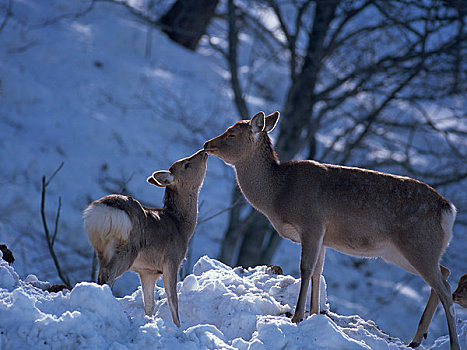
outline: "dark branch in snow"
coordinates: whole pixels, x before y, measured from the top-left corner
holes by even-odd
[[[2,254],[2,259],[10,264],[14,262],[15,260],[14,256],[11,250],[4,244],[0,244],[0,250]]]
[[[45,236],[50,254],[53,260],[58,274],[60,278],[65,285],[70,288],[72,287],[68,276],[63,272],[61,267],[60,262],[55,252],[54,246],[56,237],[58,232],[58,226],[60,214],[61,206],[61,197],[59,197],[57,212],[55,220],[55,224],[53,233],[51,235],[49,230],[45,213],[45,205],[46,189],[47,187],[55,176],[60,170],[64,164],[63,161],[58,168],[57,168],[47,181],[45,176],[42,177],[41,205],[41,214],[42,220]]]

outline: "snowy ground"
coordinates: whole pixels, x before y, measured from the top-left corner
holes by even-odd
[[[86,282],[79,283],[69,292],[50,293],[33,286],[45,286],[33,276],[27,277],[30,283],[20,280],[14,269],[3,262],[0,267],[0,349],[22,349],[26,348],[43,349],[139,349],[149,347],[159,349],[272,349],[400,349],[405,348],[401,341],[381,332],[373,321],[366,321],[357,316],[340,316],[331,312],[326,315],[314,315],[298,325],[293,324],[286,314],[292,312],[300,282],[291,276],[269,274],[265,265],[247,270],[240,268],[233,269],[205,256],[195,264],[193,272],[178,284],[181,325],[180,330],[173,324],[163,288],[156,287],[156,309],[153,317],[144,316],[141,289],[123,298],[115,298],[108,287]],[[467,321],[458,324],[461,346],[467,346]],[[447,349],[449,345],[448,337],[442,337],[430,349]],[[326,299],[324,294],[321,301],[323,309],[327,310]],[[324,277],[321,286],[325,290]]]
[[[206,139],[217,135],[236,119],[225,64],[213,50],[204,45],[196,54],[177,46],[154,28],[151,33],[152,49],[150,56],[145,56],[148,28],[122,6],[111,2],[97,2],[91,10],[87,0],[39,2],[14,0],[12,13],[0,34],[0,194],[0,243],[6,243],[15,253],[14,271],[2,264],[0,275],[2,345],[40,344],[57,347],[72,338],[97,347],[100,343],[118,349],[120,343],[128,347],[149,343],[199,348],[220,342],[240,348],[270,341],[269,336],[303,345],[346,344],[350,347],[388,338],[376,331],[372,324],[353,315],[373,320],[384,332],[407,343],[411,340],[430,291],[422,280],[379,260],[358,260],[328,251],[324,269],[333,321],[325,316],[315,316],[296,327],[280,314],[294,309],[298,291],[299,246],[284,240],[272,262],[294,277],[263,275],[262,268],[243,274],[202,258],[193,275],[181,283],[180,301],[182,330],[176,330],[170,320],[162,289],[157,289],[158,310],[154,319],[144,318],[138,278],[132,273],[125,274],[114,286],[114,294],[124,298],[114,299],[108,289],[81,283],[70,293],[48,294],[20,281],[35,273],[41,281],[59,282],[44,240],[40,212],[41,178],[52,174],[60,163],[65,164],[47,189],[46,215],[52,228],[56,212],[58,197],[63,197],[56,249],[63,266],[73,283],[90,280],[92,251],[82,225],[81,213],[90,201],[112,192],[127,191],[146,204],[161,205],[163,192],[144,181],[153,171],[168,168],[172,162],[196,152]],[[212,157],[200,196],[200,221],[229,206],[233,170]],[[189,258],[185,265],[189,274],[195,262],[203,256],[217,257],[228,215],[224,214],[199,225],[193,238]],[[458,227],[443,260],[452,270],[451,285],[454,289],[459,276],[467,272],[467,233]],[[443,309],[438,308],[424,345],[445,348],[446,322]],[[247,96],[252,110],[274,111],[281,105],[280,101],[265,101],[256,96]],[[465,311],[457,307],[460,333],[465,345]],[[6,4],[0,1],[0,19],[6,12]],[[213,266],[217,267],[203,274],[199,271]],[[284,292],[270,286],[284,285]],[[277,85],[277,97],[285,86]],[[283,344],[279,339],[271,346]],[[67,347],[77,346],[68,341]]]

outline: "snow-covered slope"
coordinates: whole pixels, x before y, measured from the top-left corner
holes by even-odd
[[[168,168],[173,161],[191,154],[202,147],[204,141],[222,131],[236,119],[225,64],[209,46],[202,47],[196,54],[176,45],[155,29],[151,30],[151,54],[146,56],[148,26],[140,21],[123,6],[112,2],[50,0],[46,1],[14,1],[12,13],[0,34],[0,194],[0,243],[5,243],[15,252],[15,272],[24,280],[28,274],[35,274],[42,280],[59,281],[44,239],[40,215],[41,177],[50,176],[62,161],[64,165],[47,188],[46,213],[52,229],[60,195],[62,204],[56,250],[64,269],[74,282],[91,280],[92,251],[82,225],[81,212],[90,201],[112,192],[129,192],[145,204],[161,205],[163,191],[144,182],[153,171]],[[385,332],[408,343],[413,335],[430,291],[422,280],[382,261],[356,260],[328,251],[324,268],[332,311],[342,315],[358,315],[374,321]],[[119,296],[129,295],[113,304],[109,290],[92,285],[80,284],[75,295],[91,303],[103,300],[120,308],[135,319],[121,323],[133,325],[131,334],[152,340],[159,334],[170,336],[168,342],[205,344],[215,332],[213,327],[186,329],[197,324],[210,324],[225,335],[219,338],[229,345],[236,335],[210,318],[212,314],[201,310],[196,313],[182,301],[191,293],[181,293],[181,316],[185,331],[175,331],[159,300],[162,320],[148,321],[143,317],[139,282],[135,274],[127,273],[115,283],[114,293]],[[84,327],[85,337],[106,337],[96,329],[77,325],[80,316],[88,323],[93,320],[90,306],[75,320],[70,303],[71,294],[50,295],[23,284],[13,272],[9,278],[2,268],[2,313],[8,308],[14,316],[8,324],[9,329],[20,330],[26,337],[33,324],[55,323],[64,330]],[[342,332],[336,326],[353,329],[366,322],[354,317],[333,316],[334,323],[320,316],[311,319],[297,327],[269,315],[280,315],[276,306],[258,311],[253,305],[247,316],[249,327],[245,341],[251,342],[255,330],[266,342],[266,335],[286,334],[300,339],[299,344],[311,342],[306,333],[322,334],[314,329],[313,322],[322,322],[328,336]],[[209,160],[207,176],[200,194],[200,222],[229,206],[233,171],[215,157]],[[189,258],[185,265],[190,273],[194,263],[203,255],[217,257],[227,217],[225,213],[199,225],[193,238]],[[467,267],[465,232],[455,231],[453,241],[443,262],[452,269],[452,287]],[[281,265],[286,274],[299,276],[299,246],[284,240],[272,262]],[[424,344],[431,344],[447,332],[444,311],[439,307]],[[268,102],[255,96],[248,96],[252,110],[274,111],[280,101]],[[286,305],[294,307],[299,287],[289,288]],[[95,316],[103,324],[117,322],[103,311]],[[0,3],[0,19],[6,14],[6,2]],[[458,319],[466,320],[465,311],[457,308]],[[222,287],[212,280],[214,290]],[[231,320],[236,318],[222,317],[222,322]],[[221,307],[229,307],[230,298]],[[38,343],[38,334],[30,339]],[[1,315],[0,328],[6,318]]]
[[[269,274],[266,265],[247,270],[239,268],[233,269],[205,256],[195,264],[193,272],[178,284],[180,313],[182,326],[179,330],[172,322],[164,290],[158,286],[155,293],[156,309],[153,317],[144,316],[141,289],[123,298],[115,298],[108,287],[86,282],[79,283],[69,292],[49,293],[21,280],[13,269],[4,262],[0,263],[0,349],[32,348],[37,349],[140,349],[149,347],[157,349],[320,349],[398,349],[405,348],[401,342],[381,332],[372,321],[366,321],[357,316],[340,316],[331,312],[326,315],[315,315],[295,326],[285,314],[292,311],[300,281],[290,276]],[[458,324],[461,344],[467,346],[467,321]],[[438,341],[432,349],[445,349],[449,342],[446,337]],[[323,309],[327,309],[326,300],[324,294],[321,301]],[[322,287],[325,291],[325,283],[323,278]],[[36,280],[30,276],[29,280]]]
[[[223,127],[225,122],[234,116],[223,70],[217,61],[183,49],[154,29],[152,35],[152,56],[145,57],[147,26],[137,21],[126,8],[115,3],[97,2],[91,11],[85,13],[90,1],[61,2],[57,1],[37,6],[32,2],[15,2],[12,15],[0,35],[0,75],[2,92],[0,96],[0,147],[1,151],[0,186],[2,197],[0,205],[0,241],[6,242],[18,257],[16,268],[21,275],[34,273],[50,279],[57,278],[47,253],[40,216],[41,176],[49,177],[63,161],[64,166],[47,188],[46,213],[52,229],[60,195],[62,202],[57,248],[65,270],[71,271],[72,280],[90,279],[91,248],[83,228],[81,213],[90,201],[112,192],[128,192],[146,204],[161,205],[163,191],[146,183],[145,179],[156,170],[166,169],[176,160],[192,154],[203,146],[204,141]],[[228,205],[230,189],[226,186],[209,186],[217,178],[224,178],[225,169],[216,172],[213,168],[207,176],[201,197],[200,219]],[[205,254],[217,255],[217,245],[209,244],[218,230],[211,230],[213,222],[206,222],[202,227],[206,234],[197,236]]]

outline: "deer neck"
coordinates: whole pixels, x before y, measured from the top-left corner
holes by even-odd
[[[174,219],[179,231],[189,239],[193,233],[197,223],[198,207],[197,199],[199,194],[195,191],[191,191],[188,193],[180,193],[179,189],[166,188],[164,199],[164,209],[165,213]]]
[[[248,157],[234,165],[237,181],[242,192],[248,201],[258,210],[266,214],[271,211],[274,200],[274,195],[280,185],[280,178],[277,176],[280,169],[280,162],[272,147],[268,137],[267,141],[258,146],[255,151],[248,155]]]

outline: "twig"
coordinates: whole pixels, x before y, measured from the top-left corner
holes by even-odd
[[[61,198],[59,195],[59,200],[56,217],[54,231],[52,238],[52,243],[51,241],[52,246],[54,245],[56,236],[57,236],[58,228],[59,219],[60,215],[61,205]]]
[[[60,171],[64,164],[64,162],[62,162],[59,166],[54,172],[49,179],[45,184],[46,188],[48,186],[51,181],[56,175],[58,172],[59,171]],[[45,176],[44,177],[45,179]]]
[[[46,189],[59,170],[63,167],[64,163],[62,162],[58,168],[57,168],[47,181],[45,176],[42,177],[41,207],[41,215],[46,239],[50,255],[51,255],[55,265],[57,272],[59,276],[62,281],[67,287],[72,288],[70,281],[68,277],[62,270],[60,266],[60,263],[55,253],[54,248],[55,239],[57,235],[58,231],[58,226],[60,214],[61,206],[61,197],[59,197],[59,202],[56,215],[54,231],[52,237],[51,237],[49,229],[47,223],[45,212],[45,205]]]
[[[7,23],[8,19],[12,13],[12,10],[13,0],[9,0],[8,6],[6,10],[6,14],[4,19],[2,23],[0,25],[0,33],[3,30]]]
[[[62,14],[56,17],[49,19],[44,22],[43,23],[31,26],[31,28],[39,28],[55,24],[64,19],[70,18],[75,19],[86,15],[91,11],[94,9],[95,3],[96,0],[91,0],[88,6],[83,10],[77,13],[70,13]]]
[[[244,201],[243,198],[240,198],[237,200],[231,205],[213,214],[212,215],[198,221],[197,225],[199,225],[206,222],[211,220],[220,215],[232,209],[243,202]]]

